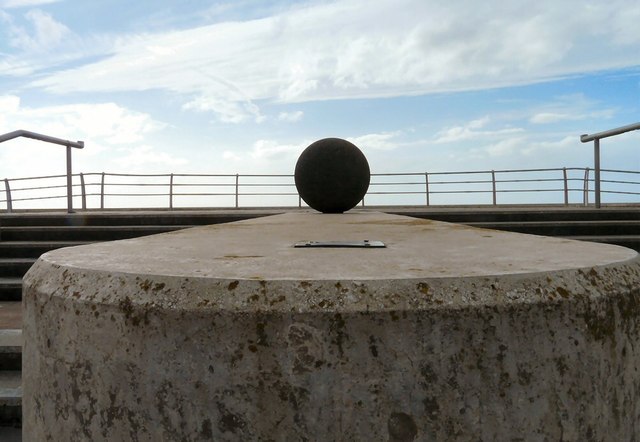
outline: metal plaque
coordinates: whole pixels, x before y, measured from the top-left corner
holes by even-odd
[[[364,241],[302,241],[294,243],[294,247],[299,248],[384,248],[386,247],[384,243],[379,241],[362,240]]]

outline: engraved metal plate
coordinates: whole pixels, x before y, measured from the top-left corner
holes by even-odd
[[[386,247],[384,243],[379,241],[362,240],[364,241],[302,241],[294,243],[294,247],[299,248],[384,248]]]

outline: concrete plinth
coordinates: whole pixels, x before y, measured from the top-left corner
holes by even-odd
[[[122,241],[64,249],[44,254],[24,279],[24,440],[158,441],[181,440],[637,440],[640,434],[640,260],[634,251],[620,247],[487,230],[398,216],[355,211],[340,216],[301,212]],[[305,240],[366,240],[384,241],[386,249],[298,249],[292,244]]]

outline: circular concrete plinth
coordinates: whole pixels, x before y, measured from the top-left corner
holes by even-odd
[[[277,440],[633,440],[640,430],[640,260],[634,251],[620,247],[486,230],[391,215],[355,211],[341,216],[299,212],[136,239],[57,250],[43,255],[24,278],[23,423],[25,440]],[[292,247],[299,240],[385,241],[387,249],[304,249]]]

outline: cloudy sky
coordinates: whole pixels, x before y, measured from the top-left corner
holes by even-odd
[[[579,135],[640,122],[640,3],[635,0],[446,1],[436,0],[269,0],[207,1],[131,0],[0,0],[0,134],[22,128],[87,143],[85,150],[73,152],[75,172],[292,173],[298,154],[312,141],[326,137],[345,137],[359,146],[368,157],[373,172],[413,172],[543,167],[593,167],[591,144],[580,144]],[[0,146],[0,179],[64,172],[64,148],[18,138]],[[640,170],[640,131],[603,141],[603,167]]]

